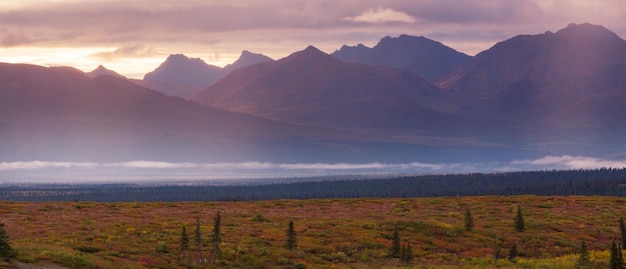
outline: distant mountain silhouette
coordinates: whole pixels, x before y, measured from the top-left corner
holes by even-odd
[[[199,58],[190,58],[182,54],[172,54],[158,67],[154,71],[147,73],[144,77],[144,81],[163,81],[178,84],[191,89],[199,90],[205,88],[214,81],[221,77],[223,72],[221,67],[209,65]]]
[[[108,69],[101,65],[100,64],[97,68],[85,74],[88,76],[93,78],[102,75],[112,76],[114,77],[125,78],[125,76],[121,75],[118,73],[112,70]]]
[[[430,83],[417,75],[407,70],[343,62],[322,52],[315,47],[309,46],[304,50],[274,62],[264,63],[239,69],[226,76],[192,98],[199,103],[285,122],[354,130],[359,129],[393,130],[397,129],[430,131],[444,127],[455,127],[459,120],[437,111],[446,107],[450,101],[445,94]]]
[[[254,53],[244,50],[236,61],[231,64],[227,65],[223,68],[226,74],[239,68],[260,63],[269,62],[275,61],[273,59],[262,54]]]
[[[436,41],[423,37],[418,37],[406,35],[400,35],[399,37],[393,38],[388,36],[380,40],[378,44],[371,49],[361,44],[354,46],[349,46],[345,45],[330,55],[346,62],[354,62],[375,65],[406,68],[431,81],[442,77],[449,74],[457,68],[471,59],[471,57],[446,46]]]
[[[172,54],[159,67],[145,75],[143,81],[134,81],[139,85],[150,88],[170,96],[188,97],[202,90],[228,73],[241,67],[274,60],[266,56],[249,52],[244,50],[237,61],[222,68],[217,66],[209,65],[199,58],[190,58],[181,54]]]

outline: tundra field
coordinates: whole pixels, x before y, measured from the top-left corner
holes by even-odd
[[[474,197],[358,199],[282,200],[247,202],[148,202],[144,203],[50,202],[0,202],[0,211],[11,245],[19,252],[15,261],[0,263],[1,268],[309,268],[575,268],[582,239],[590,252],[590,268],[608,268],[611,242],[621,239],[619,219],[626,215],[626,197],[578,196],[483,196]],[[395,228],[403,245],[410,243],[412,262],[390,257]],[[214,246],[211,242],[217,211],[221,216],[219,253],[212,264]],[[288,222],[293,219],[296,236],[296,248],[286,249]],[[525,226],[524,232],[515,231],[515,221],[518,205],[522,210]],[[186,228],[189,240],[189,249],[181,253],[182,226]],[[466,212],[469,208],[475,226],[469,231],[465,230]],[[519,254],[513,263],[507,257],[514,243]],[[201,245],[198,253],[196,229],[199,216]]]

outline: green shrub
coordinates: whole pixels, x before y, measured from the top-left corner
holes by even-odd
[[[58,250],[53,251],[44,251],[42,254],[53,262],[61,264],[66,265],[71,268],[95,268],[93,262],[86,257],[80,252],[70,252]]]
[[[157,244],[156,248],[155,246],[155,251],[158,253],[170,253],[170,249],[166,242],[162,241],[159,241]]]
[[[102,251],[103,249],[97,247],[87,246],[82,246],[74,248],[76,250],[85,253],[96,253]]]
[[[262,215],[259,213],[257,213],[251,220],[251,221],[260,222],[271,222],[270,220],[266,218]]]

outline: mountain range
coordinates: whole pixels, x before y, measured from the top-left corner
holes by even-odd
[[[360,64],[345,63],[313,47],[309,46],[304,50],[277,61],[259,64],[237,70],[218,81],[190,99],[196,102],[206,105],[299,125],[313,125],[336,129],[359,130],[418,130],[425,131],[441,127],[438,122],[447,122],[446,127],[456,126],[456,119],[433,109],[445,106],[448,99],[445,93],[421,77],[407,70],[372,66]]]
[[[345,46],[329,55],[312,46],[275,61],[265,56],[244,51],[238,61],[223,68],[208,65],[201,60],[171,54],[163,64],[140,80],[131,80],[103,67],[87,73],[71,68],[8,64],[0,64],[0,139],[1,159],[45,159],[49,160],[138,159],[189,161],[201,160],[320,161],[487,161],[559,154],[576,154],[620,156],[626,148],[626,41],[604,27],[590,24],[571,24],[562,30],[534,35],[520,35],[501,42],[473,57],[467,56],[428,38],[403,35],[397,38],[385,37],[375,47]]]
[[[188,97],[204,89],[214,82],[230,72],[238,68],[259,63],[273,61],[273,59],[263,55],[249,52],[244,50],[237,61],[222,68],[217,66],[207,64],[199,58],[190,58],[182,54],[172,54],[158,67],[145,75],[143,80],[136,82],[139,84],[159,91],[167,95],[184,97]]]

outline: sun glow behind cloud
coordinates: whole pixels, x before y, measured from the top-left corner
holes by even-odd
[[[408,23],[413,23],[417,21],[416,18],[406,13],[401,11],[397,11],[389,8],[384,8],[380,7],[377,9],[370,9],[364,12],[360,15],[353,17],[347,17],[342,20],[357,22],[370,23],[376,24],[383,23],[395,22]]]
[[[626,35],[623,19],[626,9],[620,0],[592,1],[571,0],[489,1],[431,0],[418,1],[404,0],[379,2],[373,0],[351,1],[339,1],[323,0],[315,1],[293,0],[229,2],[221,1],[162,1],[140,0],[134,1],[100,0],[85,1],[71,0],[9,0],[0,2],[0,62],[18,62],[45,65],[69,65],[87,72],[101,64],[129,77],[138,78],[157,67],[169,54],[183,53],[191,57],[200,57],[208,63],[220,66],[233,62],[242,50],[249,50],[278,59],[312,44],[328,53],[344,45],[373,44],[383,37],[403,34],[420,35],[435,39],[458,50],[472,55],[488,48],[495,43],[518,34],[536,34],[560,29],[570,23],[588,23],[601,24],[622,36]],[[488,33],[499,32],[496,37]],[[62,50],[66,52],[47,53]]]

